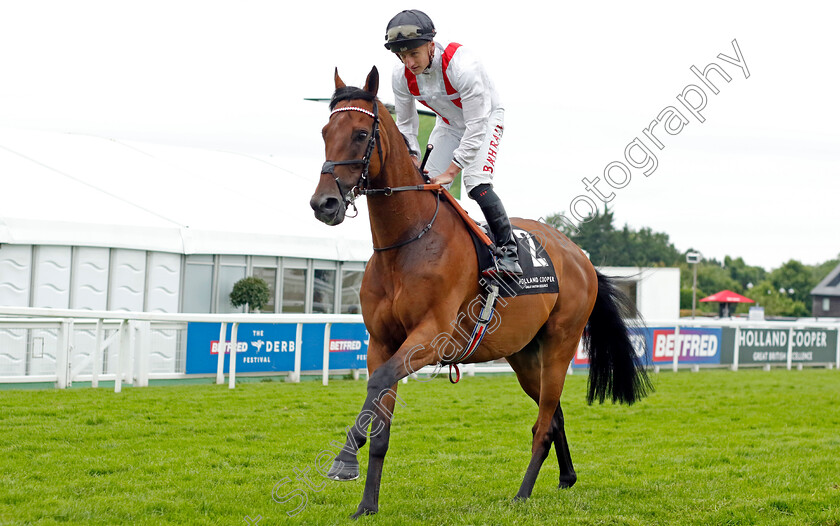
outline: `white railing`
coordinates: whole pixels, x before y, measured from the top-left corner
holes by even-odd
[[[6,348],[0,347],[0,353],[10,362],[19,361],[24,364],[22,372],[3,371],[0,377],[0,383],[41,382],[54,382],[58,388],[68,387],[73,380],[90,381],[93,387],[97,387],[100,380],[114,380],[116,392],[120,391],[122,382],[126,380],[139,386],[147,385],[150,374],[149,362],[151,339],[151,323],[128,318],[116,319],[111,317],[95,319],[91,318],[67,317],[67,312],[57,317],[17,318],[0,318],[0,332],[6,341]],[[35,373],[30,368],[36,358],[45,358],[55,366],[35,365]],[[178,325],[156,325],[156,331],[181,330]],[[15,357],[8,348],[15,345],[13,340],[18,340],[18,346],[24,350]],[[85,346],[78,341],[86,336]],[[166,377],[165,373],[158,373],[157,377]],[[109,359],[110,364],[104,364],[103,359]],[[171,361],[175,361],[175,352]],[[53,348],[50,355],[49,347]]]
[[[783,321],[751,320],[743,318],[720,319],[698,318],[694,319],[682,318],[678,320],[645,320],[645,326],[650,327],[664,326],[668,327],[675,326],[675,340],[679,341],[680,328],[730,328],[735,329],[733,355],[733,362],[729,364],[722,364],[736,371],[740,368],[741,348],[741,332],[746,329],[788,329],[786,356],[786,368],[789,370],[793,368],[794,331],[799,331],[811,328],[817,328],[836,332],[836,337],[834,361],[819,362],[840,370],[840,320],[835,319],[825,320]],[[674,372],[678,371],[680,366],[679,353],[675,351],[671,367]],[[766,370],[770,370],[770,364],[759,364]],[[698,371],[699,365],[690,365],[693,371]],[[654,366],[654,370],[658,372],[660,366]],[[803,364],[799,363],[796,368],[801,369]]]
[[[136,386],[147,386],[150,379],[173,379],[192,378],[213,375],[185,373],[187,330],[188,322],[220,323],[219,343],[215,377],[218,384],[223,384],[228,324],[231,330],[228,383],[231,389],[235,387],[238,329],[240,323],[296,324],[294,368],[287,372],[259,374],[287,374],[289,381],[300,382],[304,324],[324,324],[324,342],[321,374],[323,384],[328,385],[330,370],[330,334],[335,324],[363,322],[361,315],[293,314],[181,314],[0,307],[0,358],[13,365],[6,369],[0,368],[0,383],[54,382],[57,388],[69,387],[74,381],[89,381],[94,388],[102,381],[113,381],[115,392],[120,392],[123,383]],[[833,363],[824,361],[820,364],[840,368],[840,321],[785,322],[683,318],[679,320],[645,320],[648,327],[674,327],[675,341],[679,342],[680,329],[693,328],[731,328],[736,330],[732,363],[718,364],[736,370],[741,366],[740,332],[747,329],[788,329],[786,368],[794,367],[794,331],[812,328],[838,332]],[[461,365],[465,377],[478,373],[512,372],[506,363]],[[696,371],[702,366],[680,362],[680,352],[674,352],[671,370],[688,367]],[[416,373],[425,377],[449,372],[426,366]],[[33,365],[32,358],[47,356],[52,365]],[[358,379],[361,369],[352,369],[353,377]],[[19,349],[16,356],[9,352],[10,348]],[[653,370],[658,371],[661,365],[655,365]]]
[[[55,365],[54,370],[47,372],[40,370],[35,374],[25,368],[21,374],[5,374],[0,369],[0,383],[54,382],[57,388],[66,388],[74,381],[90,381],[93,388],[101,381],[115,381],[115,392],[120,392],[124,382],[138,387],[147,386],[150,379],[176,379],[200,377],[205,375],[187,375],[184,371],[187,323],[221,323],[216,381],[219,385],[224,383],[224,349],[228,346],[226,326],[231,325],[229,372],[229,387],[234,389],[236,374],[237,330],[240,323],[297,324],[294,369],[288,372],[288,379],[296,383],[301,380],[302,328],[304,324],[325,324],[325,335],[323,377],[326,386],[329,372],[329,337],[332,324],[363,322],[361,315],[297,314],[187,314],[0,307],[0,336],[23,341],[23,356],[27,361],[32,353],[45,353],[45,340],[50,336],[54,343],[52,359]],[[167,330],[181,332],[175,338],[173,355],[169,361],[172,365],[168,371],[152,371],[150,367],[153,343],[152,333]],[[83,353],[77,352],[77,336],[80,331],[93,332],[92,343],[88,342],[91,352]],[[34,330],[52,332],[49,336],[31,336]],[[108,372],[103,372],[103,357],[109,357]],[[5,352],[0,338],[0,355],[12,356]],[[358,378],[360,371],[354,370],[354,377]]]

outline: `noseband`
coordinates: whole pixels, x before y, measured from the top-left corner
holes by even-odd
[[[339,193],[342,197],[346,208],[352,207],[355,213],[351,218],[359,214],[355,204],[355,198],[369,188],[368,175],[371,158],[375,144],[376,146],[381,166],[382,160],[382,148],[379,139],[379,128],[378,105],[374,99],[372,111],[356,106],[347,106],[334,109],[330,114],[330,118],[336,113],[348,111],[355,111],[363,113],[373,118],[373,126],[368,141],[364,157],[360,159],[337,161],[326,160],[322,167],[321,173],[332,175],[337,185]],[[334,173],[334,168],[341,165],[362,165],[362,172],[358,181],[346,194],[342,189],[339,179]]]

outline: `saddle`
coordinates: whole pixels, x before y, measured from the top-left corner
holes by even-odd
[[[449,376],[450,382],[457,383],[460,379],[460,371],[457,364],[466,360],[473,354],[480,344],[487,331],[487,327],[492,319],[497,297],[512,297],[523,295],[560,292],[553,264],[543,246],[535,236],[526,230],[512,226],[514,237],[517,243],[520,263],[524,273],[521,277],[515,278],[498,272],[490,274],[486,270],[495,269],[497,249],[490,230],[485,224],[481,224],[472,219],[466,211],[448,191],[441,190],[442,194],[465,223],[475,247],[478,267],[480,277],[479,283],[486,291],[484,302],[471,335],[462,351],[452,360],[441,365],[450,365]]]
[[[501,297],[549,293],[559,293],[559,288],[554,266],[539,238],[526,230],[512,225],[512,233],[517,243],[520,265],[523,270],[523,276],[515,278],[499,273],[485,279],[498,284]],[[442,194],[458,213],[470,232],[476,251],[479,274],[486,277],[487,271],[496,267],[495,261],[497,250],[491,231],[486,225],[475,221],[448,191],[443,191]]]

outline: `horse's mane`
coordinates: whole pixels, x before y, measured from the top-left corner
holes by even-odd
[[[337,104],[342,101],[360,99],[371,102],[375,100],[376,96],[372,93],[357,87],[349,86],[336,89],[336,90],[331,99],[329,104],[330,110],[333,110]]]

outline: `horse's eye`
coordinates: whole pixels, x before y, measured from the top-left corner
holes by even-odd
[[[366,140],[368,137],[368,132],[366,131],[359,131],[356,136],[356,140]]]

